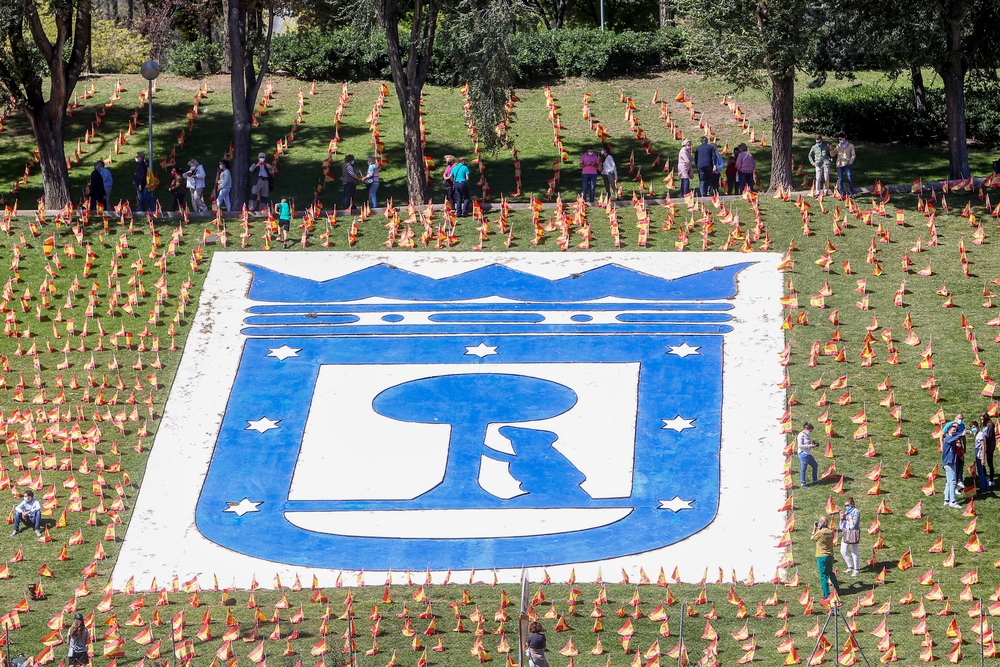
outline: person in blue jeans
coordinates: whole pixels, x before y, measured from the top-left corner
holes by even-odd
[[[366,173],[362,180],[368,187],[369,191],[369,198],[371,209],[377,208],[377,193],[380,182],[380,173],[376,156],[368,156],[367,161],[368,164]]]
[[[14,509],[14,529],[10,537],[16,536],[19,531],[21,522],[32,525],[34,529],[36,536],[41,536],[41,505],[34,497],[33,490],[26,490],[22,500]]]
[[[942,442],[942,464],[945,470],[946,478],[944,505],[953,508],[961,508],[956,499],[956,484],[959,458],[958,453],[962,437],[957,423],[952,422],[948,426]]]
[[[806,472],[807,466],[812,468],[812,483],[815,484],[818,480],[818,464],[811,452],[813,447],[815,446],[811,439],[811,433],[813,429],[813,425],[809,422],[805,422],[802,430],[796,438],[797,449],[800,462],[800,484],[802,488],[808,486],[806,479]]]
[[[584,200],[594,203],[597,177],[602,161],[600,156],[596,154],[593,147],[588,147],[586,151],[580,156],[580,164],[582,172],[582,195]]]
[[[470,204],[469,181],[470,171],[466,164],[466,159],[463,157],[458,159],[458,162],[452,167],[451,174],[454,184],[456,213],[457,217],[467,217]]]
[[[854,193],[853,182],[853,166],[856,156],[855,146],[851,143],[847,141],[846,134],[842,132],[838,136],[838,144],[832,149],[831,154],[835,156],[838,176],[837,190],[843,196],[848,193],[852,197]]]
[[[714,144],[708,143],[707,137],[703,136],[700,139],[700,145],[694,152],[694,161],[699,173],[699,187],[701,196],[706,197],[710,195],[717,171],[717,152]]]

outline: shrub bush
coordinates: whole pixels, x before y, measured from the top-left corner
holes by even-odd
[[[168,71],[186,77],[194,77],[220,72],[221,51],[219,46],[211,42],[206,38],[202,37],[192,42],[183,42],[176,44],[168,54],[167,67]],[[206,62],[208,66],[208,71],[203,70]]]
[[[594,79],[606,79],[616,76],[642,74],[663,69],[676,69],[684,65],[681,53],[683,35],[680,29],[669,28],[654,32],[641,32],[627,31],[617,32],[581,29],[554,30],[535,33],[521,33],[514,36],[515,63],[514,68],[518,82],[522,84],[534,83],[544,79],[576,76]]]
[[[683,35],[680,29],[669,28],[654,32],[620,32],[580,29],[568,29],[515,34],[512,41],[514,76],[519,86],[557,78],[575,76],[600,79],[682,67],[684,63],[681,54]],[[388,76],[388,60],[384,38],[370,43],[360,43],[352,30],[345,28],[330,32],[306,30],[275,36],[272,43],[271,66],[298,78],[338,81],[354,81]],[[437,33],[428,81],[438,85],[459,85],[463,79],[460,53],[457,46],[461,39],[446,26],[442,26]]]
[[[147,59],[150,51],[150,43],[144,36],[112,21],[95,20],[92,27],[92,59],[95,70],[107,73],[138,73],[141,63]]]
[[[965,90],[967,132],[969,138],[987,147],[993,147],[1000,146],[1000,94],[1000,80],[994,79],[973,78],[966,83]]]
[[[388,68],[388,58],[384,39],[365,44],[358,40],[353,30],[344,28],[329,32],[315,30],[301,30],[273,36],[270,65],[274,71],[283,71],[297,78],[306,80],[357,81],[383,77]]]
[[[871,85],[860,85],[833,91],[808,92],[795,99],[796,125],[801,132],[829,135],[845,132],[850,138],[882,142],[898,141],[907,143],[920,144],[946,136],[945,110],[943,92],[937,89],[926,90],[927,116],[921,116],[915,109],[912,90],[907,87],[886,87]]]

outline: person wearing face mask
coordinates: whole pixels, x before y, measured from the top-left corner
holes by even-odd
[[[845,196],[845,178],[846,180],[846,194],[853,196],[854,192],[853,185],[853,166],[856,157],[856,153],[854,145],[847,141],[846,134],[842,132],[838,135],[838,143],[831,153],[835,157],[838,177],[837,189],[841,196]]]
[[[951,422],[944,431],[942,437],[942,464],[946,473],[946,479],[944,495],[944,506],[958,509],[962,506],[957,502],[956,486],[961,470],[959,453],[961,446],[961,436],[958,431],[958,426],[955,422]]]
[[[231,204],[230,195],[232,184],[232,176],[230,170],[230,166],[227,160],[220,161],[216,185],[217,193],[216,203],[219,210],[221,210],[222,205],[225,204],[226,212],[231,211]]]
[[[829,144],[824,141],[821,135],[816,135],[815,139],[815,143],[809,152],[808,158],[815,171],[814,194],[818,196],[822,194],[833,194],[829,187],[830,171],[830,166],[832,162],[831,151]]]
[[[253,185],[251,191],[253,198],[251,202],[251,210],[260,210],[269,206],[269,196],[271,188],[271,181],[273,178],[273,168],[266,162],[266,153],[259,153],[257,162],[253,164],[249,167],[249,171],[253,176]]]
[[[187,181],[187,188],[189,192],[191,201],[192,209],[195,213],[207,212],[208,208],[203,199],[203,194],[205,186],[206,174],[203,166],[198,163],[196,159],[189,160],[189,170],[183,174]]]
[[[595,195],[597,176],[601,163],[601,158],[595,152],[593,147],[588,147],[585,153],[580,156],[580,165],[582,173],[582,194],[583,198],[591,203],[595,202]]]
[[[855,505],[853,497],[846,497],[845,502],[845,509],[841,516],[840,526],[841,534],[841,553],[847,565],[848,572],[854,577],[859,576],[859,560],[858,545],[860,541],[860,522],[861,516],[860,511]]]
[[[951,506],[956,507],[955,501],[963,491],[964,487],[963,470],[967,431],[963,413],[957,413],[954,419],[944,425],[940,439],[940,443],[943,459],[942,463],[947,468],[947,462],[948,454],[946,444],[953,428],[955,437],[954,444],[950,447],[953,460],[953,470],[950,477],[946,477],[946,486],[951,488]],[[945,501],[947,505],[949,498],[946,487]]]

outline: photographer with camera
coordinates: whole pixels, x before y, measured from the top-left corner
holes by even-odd
[[[815,554],[817,561],[817,567],[824,599],[830,597],[830,588],[828,584],[832,583],[834,591],[839,594],[839,583],[833,570],[834,560],[833,542],[834,532],[829,527],[828,517],[823,515],[814,524],[811,538],[816,544]]]

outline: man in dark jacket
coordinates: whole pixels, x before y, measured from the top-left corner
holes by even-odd
[[[135,159],[136,165],[133,177],[133,183],[137,192],[137,201],[136,212],[144,212],[147,210],[147,202],[149,198],[146,187],[148,167],[146,163],[144,153],[138,152]]]
[[[103,167],[103,162],[99,161],[95,165],[94,170],[91,174],[89,196],[90,211],[95,214],[99,207],[107,209],[106,194],[104,183],[104,179],[100,169]]]
[[[717,151],[713,144],[709,144],[706,136],[700,137],[700,145],[694,152],[694,160],[699,173],[700,183],[699,181],[700,194],[704,197],[709,196],[714,178],[714,174],[717,173],[716,160]]]

